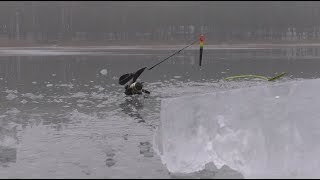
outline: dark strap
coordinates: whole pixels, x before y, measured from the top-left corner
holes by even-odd
[[[148,90],[142,89],[142,93],[143,92],[147,94],[151,94],[150,93]]]

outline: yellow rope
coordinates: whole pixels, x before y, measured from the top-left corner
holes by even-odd
[[[278,79],[286,74],[287,73],[284,72],[280,73],[280,74],[270,78],[264,76],[254,75],[243,75],[233,76],[225,78],[225,80],[231,80],[241,78],[257,78],[269,81],[273,81],[277,79]]]
[[[258,78],[266,80],[268,80],[268,78],[264,76],[254,75],[240,75],[236,76],[233,76],[225,78],[225,80],[231,80],[239,78]]]

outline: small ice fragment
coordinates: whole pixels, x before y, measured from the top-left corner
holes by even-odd
[[[28,101],[27,102],[24,98],[21,102],[23,104],[27,103]]]
[[[107,70],[105,69],[103,69],[99,72],[103,75],[107,75]]]
[[[16,98],[18,96],[14,94],[9,94],[5,97],[9,100],[12,100]]]

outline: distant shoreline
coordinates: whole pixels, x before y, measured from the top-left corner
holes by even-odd
[[[131,43],[126,43],[109,45],[111,44],[109,43],[104,44],[102,43],[55,43],[7,43],[0,42],[0,49],[5,49],[28,48],[53,48],[57,49],[64,48],[84,48],[88,49],[92,48],[99,49],[118,49],[116,48],[123,49],[160,49],[164,48],[165,49],[172,48],[174,49],[184,47],[189,44],[176,43],[176,44],[171,43],[165,44],[166,43],[140,44],[135,45]],[[210,44],[204,44],[204,49],[216,49],[231,48],[229,49],[236,48],[267,48],[265,49],[272,48],[299,47],[320,47],[320,42],[300,42],[298,43],[232,43]],[[199,45],[197,44],[190,46],[189,50],[190,49],[198,49]]]

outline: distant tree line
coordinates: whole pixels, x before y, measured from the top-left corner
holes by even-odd
[[[94,2],[86,1],[39,1],[1,1],[0,6],[0,41],[8,41],[12,40],[36,42],[93,41],[110,43],[123,42],[185,42],[195,38],[201,33],[206,33],[207,43],[242,42],[279,41],[297,41],[320,40],[320,2],[287,1],[236,1],[232,2],[227,1],[198,2],[194,1],[160,2],[108,1],[98,1]]]

